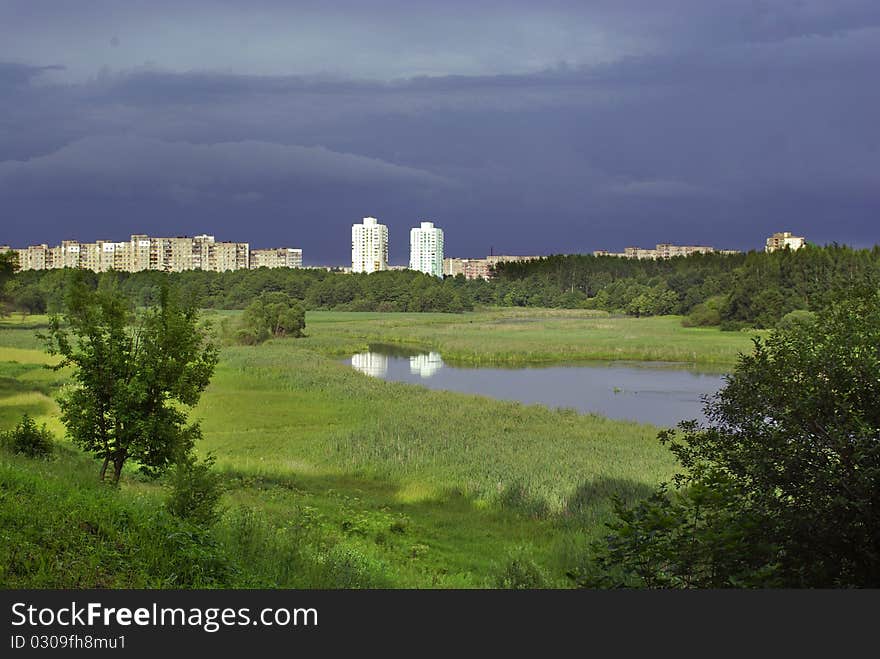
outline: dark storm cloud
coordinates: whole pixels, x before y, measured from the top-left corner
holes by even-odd
[[[0,242],[55,241],[75,224],[77,237],[162,230],[248,233],[263,244],[284,240],[305,248],[307,260],[345,262],[349,223],[371,213],[391,224],[394,260],[402,263],[406,229],[419,219],[433,219],[447,230],[448,251],[468,256],[497,251],[576,251],[673,240],[746,248],[760,246],[766,233],[786,228],[805,233],[813,240],[874,244],[880,196],[880,92],[876,80],[880,51],[880,6],[875,2],[673,2],[517,3],[343,3],[328,11],[318,3],[185,3],[131,3],[124,12],[102,2],[64,3],[8,3],[0,12],[0,52],[14,62],[0,65],[0,197],[4,226]],[[62,34],[59,42],[31,38]]]
[[[9,198],[65,196],[75,192],[77,196],[137,196],[163,195],[190,201],[202,195],[221,195],[236,199],[257,199],[261,196],[251,189],[282,184],[293,190],[312,184],[332,183],[342,186],[380,185],[384,184],[447,187],[451,182],[430,173],[355,155],[334,152],[322,147],[289,146],[253,141],[202,145],[123,136],[87,137],[67,145],[50,154],[23,161],[0,162],[0,193]]]
[[[0,62],[0,89],[6,88],[19,87],[27,84],[42,74],[48,71],[60,71],[65,67],[57,66],[35,66],[14,62]]]

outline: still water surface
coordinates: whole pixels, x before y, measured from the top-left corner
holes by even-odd
[[[529,404],[540,403],[552,408],[573,408],[583,413],[596,413],[608,417],[671,426],[684,419],[704,419],[702,411],[702,396],[714,394],[724,383],[722,374],[700,371],[689,365],[652,362],[593,362],[542,367],[514,368],[480,367],[454,367],[444,363],[438,352],[405,355],[399,349],[372,345],[370,351],[351,356],[349,363],[357,370],[372,376],[389,380],[423,385],[429,388],[484,395],[499,399],[520,401]]]

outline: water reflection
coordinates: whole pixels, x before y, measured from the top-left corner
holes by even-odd
[[[655,362],[599,362],[524,368],[455,367],[444,363],[439,352],[420,353],[398,346],[391,347],[387,350],[371,345],[371,351],[353,355],[350,360],[352,367],[368,375],[393,381],[416,383],[432,388],[484,395],[499,399],[542,404],[552,408],[573,408],[583,413],[596,413],[611,418],[633,420],[664,426],[673,426],[681,420],[694,419],[703,420],[703,398],[716,392],[724,383],[722,374],[701,372],[682,364],[662,364]]]
[[[384,378],[387,374],[389,357],[385,355],[374,352],[366,352],[353,355],[351,359],[351,365],[357,370],[368,375],[375,377]]]
[[[430,353],[412,356],[409,358],[410,372],[415,375],[419,375],[422,378],[430,378],[440,370],[444,365],[440,354],[436,352],[428,352]]]

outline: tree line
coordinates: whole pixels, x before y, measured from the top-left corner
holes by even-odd
[[[700,254],[663,260],[639,260],[605,256],[574,255],[554,256],[537,261],[500,264],[496,270],[496,288],[506,289],[504,302],[526,306],[581,306],[638,316],[677,314],[689,316],[684,323],[695,325],[721,325],[723,329],[737,329],[743,326],[766,328],[776,327],[785,316],[798,311],[817,312],[829,307],[842,291],[861,285],[877,287],[880,282],[880,246],[859,250],[835,244],[824,247],[809,245],[797,251],[781,250],[772,253],[756,252],[730,255]]]
[[[84,277],[96,289],[101,281],[108,278],[114,279],[119,291],[138,306],[145,307],[156,303],[162,287],[168,285],[175,289],[185,302],[206,309],[245,309],[263,294],[282,293],[297,301],[309,310],[444,312],[460,312],[474,309],[474,296],[471,291],[481,284],[460,278],[444,280],[414,271],[387,271],[371,274],[345,274],[312,269],[263,268],[218,273],[198,270],[170,273],[152,271],[99,273],[85,272]],[[7,282],[6,291],[7,303],[13,309],[30,313],[54,313],[63,308],[70,270],[20,271]]]
[[[557,255],[534,261],[498,264],[493,280],[467,280],[460,276],[442,279],[411,271],[388,271],[371,274],[346,274],[310,269],[263,269],[219,273],[199,271],[177,273],[141,272],[86,275],[96,288],[100,279],[111,276],[117,280],[121,291],[142,307],[155,303],[163,283],[170,283],[187,302],[202,308],[244,309],[264,293],[284,293],[308,310],[443,312],[463,312],[480,305],[595,309],[634,316],[677,314],[686,316],[685,324],[736,329],[746,326],[764,328],[777,327],[786,316],[793,317],[826,309],[839,291],[854,285],[877,286],[880,281],[880,246],[861,250],[839,245],[807,246],[797,251],[783,250],[772,253],[754,252],[733,255],[701,254],[664,260],[640,260],[588,255]],[[43,313],[61,309],[67,272],[62,270],[20,272],[9,279],[6,286],[7,307],[31,313]]]

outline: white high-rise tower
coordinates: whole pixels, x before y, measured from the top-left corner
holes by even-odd
[[[411,229],[411,236],[410,269],[420,271],[438,277],[443,277],[444,239],[443,229],[436,228],[432,222],[421,222],[420,227]]]
[[[376,218],[370,217],[365,217],[362,224],[352,224],[352,271],[356,273],[370,273],[388,269],[388,230],[386,225],[379,224]]]

